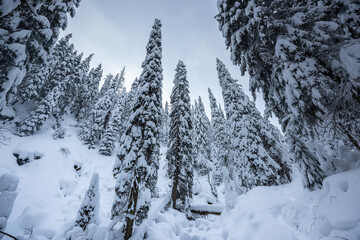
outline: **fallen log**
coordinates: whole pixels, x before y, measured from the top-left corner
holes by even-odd
[[[191,212],[195,214],[204,215],[221,215],[221,212],[205,211],[190,209]]]
[[[224,210],[224,206],[214,205],[194,205],[190,206],[190,211],[195,214],[204,215],[221,215],[222,211]]]

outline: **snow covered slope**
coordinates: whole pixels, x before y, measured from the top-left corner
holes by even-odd
[[[148,239],[156,240],[167,239],[244,239],[248,240],[275,239],[320,239],[324,240],[337,239],[360,239],[360,169],[354,169],[328,177],[324,182],[324,189],[311,192],[302,188],[300,177],[296,173],[291,184],[273,187],[256,187],[246,195],[238,197],[235,207],[230,211],[225,210],[220,216],[210,216],[190,221],[183,214],[173,210],[163,211],[169,195],[169,180],[166,176],[165,147],[161,149],[162,155],[158,185],[160,199],[154,200],[146,225],[136,229],[133,239],[138,239],[146,230]],[[12,235],[35,239],[65,239],[65,234],[74,224],[76,216],[93,173],[99,173],[100,181],[100,199],[99,226],[94,227],[93,239],[105,239],[110,220],[110,212],[114,196],[114,180],[112,174],[112,168],[115,156],[105,157],[98,154],[97,150],[90,150],[77,139],[73,120],[67,119],[67,134],[64,139],[52,140],[52,129],[42,130],[33,136],[20,138],[12,135],[7,135],[11,140],[5,145],[0,145],[0,176],[7,173],[17,176],[19,180],[15,202],[5,230]],[[205,205],[214,200],[205,176],[197,181],[201,192],[194,199],[193,204],[198,206]],[[19,166],[16,162],[15,152],[25,155],[31,153],[37,153],[41,158]],[[219,209],[223,204],[224,198],[221,185],[218,189],[219,198],[215,204]],[[7,236],[2,240],[9,240]],[[0,206],[6,206],[2,202]]]

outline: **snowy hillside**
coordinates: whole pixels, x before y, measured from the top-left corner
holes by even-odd
[[[162,211],[169,200],[169,180],[166,176],[164,154],[167,148],[161,148],[161,163],[158,184],[159,199],[153,199],[149,217],[142,227],[137,228],[132,239],[137,239],[137,232],[147,230],[149,239],[288,239],[360,239],[360,233],[360,168],[337,174],[325,179],[323,189],[311,192],[303,189],[299,175],[295,174],[293,182],[285,185],[269,187],[256,187],[246,194],[238,197],[235,207],[231,211],[224,210],[220,216],[199,217],[194,220],[188,220],[184,214],[174,210]],[[74,226],[76,215],[93,173],[100,173],[100,200],[99,225],[92,228],[94,239],[105,239],[107,230],[110,225],[110,212],[114,196],[114,186],[115,182],[112,173],[115,156],[106,157],[99,155],[95,149],[90,150],[77,139],[74,119],[66,119],[67,136],[63,139],[53,140],[51,129],[43,130],[32,136],[22,138],[8,134],[9,142],[1,147],[0,175],[11,174],[19,177],[18,193],[13,206],[13,210],[7,222],[6,232],[16,236],[34,239],[64,239],[66,232]],[[202,190],[194,197],[192,205],[205,206],[213,198],[206,177],[201,177],[196,185]],[[16,162],[15,152],[26,154],[35,152],[43,157],[20,166]],[[219,200],[214,205],[224,206],[223,185],[218,186]],[[1,239],[11,239],[5,236]]]

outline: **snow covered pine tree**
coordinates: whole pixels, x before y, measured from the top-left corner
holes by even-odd
[[[126,97],[126,90],[125,87],[118,98],[113,110],[111,112],[110,120],[101,140],[101,144],[99,148],[99,153],[106,156],[110,156],[112,154],[115,147],[115,143],[120,139],[125,130],[126,125],[125,112],[124,110]]]
[[[210,122],[205,112],[205,108],[203,104],[200,95],[197,101],[195,103],[193,115],[193,133],[194,163],[194,167],[199,174],[203,176],[209,173],[213,168],[213,164],[211,161],[210,138],[211,133],[210,132]]]
[[[31,64],[47,61],[48,56],[56,42],[59,35],[60,29],[65,29],[67,25],[67,12],[73,17],[75,14],[75,8],[79,6],[80,0],[52,0],[46,1],[42,0],[34,1],[24,1],[2,0],[0,7],[0,20],[1,24],[0,29],[1,34],[0,37],[0,111],[8,102],[9,96],[16,92],[16,88],[21,82],[27,71],[31,69]]]
[[[285,0],[265,1],[242,1],[220,0],[218,4],[219,13],[216,17],[219,23],[219,28],[226,40],[226,45],[230,48],[233,64],[240,65],[243,75],[247,70],[250,75],[250,86],[254,96],[256,91],[261,89],[266,105],[268,114],[274,113],[279,120],[286,135],[292,151],[302,173],[304,187],[311,189],[320,188],[325,175],[320,167],[320,163],[314,147],[318,145],[323,146],[335,141],[341,141],[354,148],[360,148],[358,142],[360,138],[360,87],[359,83],[360,75],[356,62],[360,55],[360,34],[358,13],[360,8],[357,0],[341,1],[331,0],[327,1]],[[337,148],[328,155],[337,155]]]
[[[34,111],[31,112],[29,117],[17,124],[16,132],[21,136],[26,136],[34,134],[34,132],[38,131],[51,114],[59,113],[61,108],[65,107],[65,103],[60,106],[60,101],[66,94],[66,90],[69,86],[69,84],[77,73],[74,69],[76,55],[73,45],[69,43],[70,35],[68,35],[60,40],[56,47],[55,47],[53,55],[56,55],[56,63],[48,76],[48,80],[46,88],[46,94]]]
[[[89,145],[89,148],[95,148],[95,144],[96,144],[101,140],[102,136],[106,129],[108,125],[110,119],[111,113],[115,105],[117,92],[119,87],[122,87],[124,80],[125,68],[121,71],[120,76],[118,73],[113,79],[109,87],[103,96],[99,98],[94,107],[91,111],[88,119],[83,125],[81,130],[79,133],[79,137],[84,143]]]
[[[98,216],[99,212],[100,197],[99,190],[99,177],[98,173],[94,173],[91,179],[89,187],[84,197],[83,201],[77,214],[77,219],[76,217],[75,226],[71,230],[66,233],[66,239],[68,240],[91,239],[91,236],[88,236],[88,228],[90,224],[98,224],[99,222]]]
[[[157,196],[155,189],[158,175],[159,161],[160,156],[159,147],[159,129],[161,120],[162,94],[162,81],[163,77],[161,60],[162,56],[161,35],[161,20],[155,19],[146,49],[146,57],[142,65],[143,70],[139,79],[139,88],[127,129],[121,140],[121,144],[114,167],[113,172],[116,179],[115,191],[116,195],[112,209],[112,218],[119,221],[125,217],[124,238],[128,239],[132,236],[133,224],[140,225],[147,216],[151,201],[151,197]]]
[[[99,94],[98,87],[99,89],[99,84],[101,80],[103,72],[101,63],[100,65],[99,63],[98,67],[91,69],[89,73],[85,79],[85,81],[80,92],[80,99],[78,103],[79,105],[79,112],[75,114],[76,119],[77,117],[78,122],[83,122],[89,115],[91,110],[94,106],[97,100],[98,100]]]
[[[188,213],[190,206],[190,199],[192,198],[193,176],[193,164],[191,132],[192,128],[191,109],[188,82],[186,76],[186,70],[183,62],[179,61],[176,68],[176,72],[174,80],[174,86],[171,95],[171,102],[170,124],[169,147],[166,157],[168,162],[168,168],[169,176],[172,181],[172,191],[171,195],[172,205],[173,208],[183,212]]]
[[[269,155],[264,148],[260,136],[259,138],[260,133],[257,128],[257,122],[253,115],[253,111],[254,105],[241,89],[240,85],[231,77],[225,66],[221,61],[217,59],[217,69],[222,90],[226,112],[227,120],[229,123],[229,133],[231,137],[230,146],[231,156],[234,158],[231,160],[234,164],[233,178],[238,185],[237,188],[238,193],[241,194],[246,192],[255,186],[264,185],[272,185],[276,184],[277,175],[277,171],[280,167]]]
[[[229,163],[229,146],[230,140],[227,127],[226,121],[222,112],[222,111],[217,104],[216,100],[209,87],[208,91],[209,93],[210,106],[211,110],[211,127],[212,131],[211,140],[211,157],[214,162],[215,168],[213,172],[213,180],[216,186],[220,184],[222,180],[222,167],[230,168]]]

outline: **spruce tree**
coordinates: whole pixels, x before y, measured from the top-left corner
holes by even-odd
[[[157,178],[157,173],[159,165],[159,132],[161,113],[161,90],[163,78],[161,60],[162,56],[161,35],[161,22],[157,18],[154,23],[146,49],[146,57],[142,65],[143,70],[139,79],[139,86],[136,101],[133,107],[132,112],[126,132],[122,137],[120,147],[114,167],[113,172],[117,179],[115,189],[116,196],[114,202],[112,210],[112,218],[120,218],[125,217],[125,228],[124,226],[125,240],[131,237],[134,223],[139,226],[146,217],[150,206],[151,198],[157,195],[155,190]]]
[[[199,96],[198,100],[195,104],[193,120],[193,132],[194,140],[193,138],[194,152],[194,166],[197,171],[200,175],[206,175],[212,170],[213,166],[211,159],[210,140],[210,121],[206,115],[205,110],[201,97]]]
[[[252,114],[254,105],[241,89],[237,82],[230,75],[223,63],[217,59],[217,67],[220,83],[222,89],[226,112],[227,120],[229,123],[229,133],[231,137],[230,144],[230,149],[234,164],[234,174],[232,177],[237,180],[237,191],[241,194],[246,192],[255,186],[264,185],[271,185],[276,184],[277,177],[276,172],[280,167],[269,155],[263,147],[259,133],[256,127],[257,123]]]
[[[179,61],[175,71],[174,86],[172,90],[171,97],[170,129],[169,142],[169,148],[167,154],[169,176],[172,181],[172,194],[171,192],[172,207],[180,211],[187,212],[189,209],[190,199],[192,198],[193,176],[192,163],[193,159],[192,152],[192,146],[191,133],[192,127],[189,88],[188,82],[186,76],[186,70],[183,62]]]
[[[60,110],[59,102],[63,96],[65,96],[68,84],[74,76],[73,74],[74,62],[74,57],[75,57],[72,44],[69,44],[69,40],[70,36],[69,35],[59,41],[55,52],[59,57],[55,68],[49,76],[49,82],[54,86],[46,95],[41,101],[36,108],[36,109],[31,112],[29,117],[19,123],[17,123],[17,127],[16,131],[18,135],[25,136],[31,135],[38,131],[51,114],[55,115],[60,113],[61,109]]]
[[[91,69],[89,73],[86,77],[81,91],[79,105],[79,109],[80,109],[77,115],[75,115],[77,118],[79,122],[81,122],[85,120],[89,115],[91,110],[94,106],[96,102],[98,99],[99,93],[98,89],[99,87],[99,83],[102,77],[103,72],[101,64],[99,64],[97,68],[93,69]]]
[[[39,64],[33,65],[30,71],[28,71],[21,83],[17,88],[18,91],[16,96],[16,100],[20,101],[21,103],[28,102],[37,102],[41,101],[42,97],[40,93],[41,93],[41,90],[46,83],[49,72],[50,72],[51,64],[50,65],[51,60],[49,60],[41,64]],[[51,55],[49,58],[51,59]]]
[[[76,221],[75,222],[75,226],[79,226],[80,227],[85,231],[89,224],[97,224],[99,223],[98,216],[100,199],[99,186],[99,175],[96,173],[94,173],[91,179],[89,187],[85,195],[82,203],[78,212]]]
[[[129,120],[133,107],[136,101],[139,84],[139,81],[137,77],[133,82],[131,86],[131,88],[128,94],[127,95],[125,103],[125,107],[124,111],[126,122]]]
[[[89,145],[89,148],[94,148],[97,143],[101,140],[102,135],[106,129],[108,125],[110,118],[111,112],[113,109],[116,102],[116,92],[120,82],[124,82],[125,69],[124,68],[119,76],[119,74],[114,78],[106,92],[103,97],[99,98],[94,107],[91,111],[88,119],[82,127],[79,134],[79,137],[84,143]]]
[[[164,109],[162,109],[161,127],[160,132],[160,138],[161,144],[166,146],[168,142],[169,137],[170,119],[169,103],[166,100]]]
[[[77,78],[75,78],[71,84],[71,91],[69,91],[69,95],[72,95],[72,99],[70,107],[71,112],[74,116],[78,116],[80,111],[83,106],[85,101],[86,102],[91,101],[91,99],[84,98],[89,88],[88,76],[90,67],[90,62],[93,56],[93,54],[91,54],[79,64]]]
[[[79,6],[80,0],[67,0],[33,1],[30,3],[27,1],[19,1],[5,0],[1,2],[0,14],[1,30],[0,42],[0,111],[8,102],[9,95],[16,93],[17,86],[20,84],[25,75],[31,68],[31,64],[38,64],[46,62],[49,55],[59,35],[60,29],[65,29],[67,25],[67,12],[73,17],[75,14],[75,8]]]
[[[125,103],[126,97],[126,90],[125,87],[118,98],[113,110],[112,109],[111,115],[108,126],[105,131],[103,135],[101,140],[101,144],[99,149],[99,153],[103,155],[110,156],[113,152],[115,145],[116,141],[120,139],[120,138],[124,132],[125,131],[126,123],[124,112]]]
[[[309,1],[288,1],[280,0],[263,2],[243,1],[239,4],[228,0],[218,1],[219,14],[217,16],[220,30],[226,39],[226,45],[230,48],[233,62],[241,67],[242,72],[248,71],[250,75],[250,85],[254,96],[257,90],[262,90],[268,113],[273,113],[278,117],[289,142],[296,161],[301,169],[305,187],[312,189],[319,188],[325,175],[320,167],[319,159],[314,152],[313,145],[327,146],[329,142],[342,141],[354,148],[360,148],[356,139],[360,139],[359,120],[360,99],[359,74],[349,69],[349,61],[354,63],[358,55],[350,52],[358,52],[360,31],[358,27],[359,23],[358,13],[360,6],[354,0],[346,4],[340,1],[331,0],[323,2]],[[336,150],[331,153],[337,155]]]
[[[104,82],[100,90],[99,95],[101,97],[103,97],[105,93],[106,93],[109,88],[111,83],[113,80],[114,76],[112,74],[108,74],[106,77]]]
[[[220,184],[222,180],[222,166],[229,168],[229,147],[230,139],[228,133],[227,125],[222,111],[217,104],[216,100],[209,87],[208,91],[209,93],[210,106],[211,110],[211,127],[212,131],[211,146],[211,152],[212,156],[210,157],[214,160],[215,168],[213,174],[214,180],[216,185]]]

